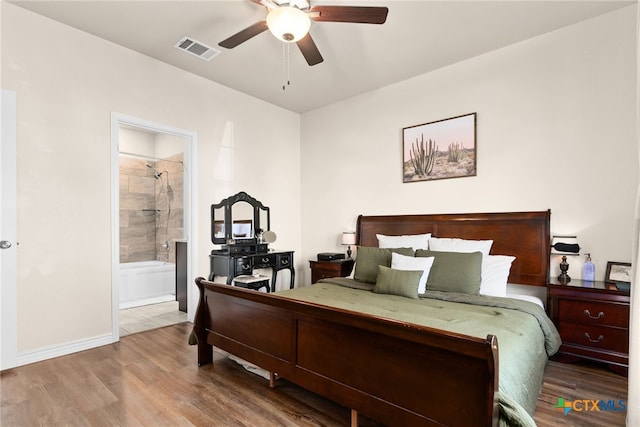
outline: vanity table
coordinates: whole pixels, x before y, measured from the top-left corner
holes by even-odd
[[[235,277],[242,275],[253,275],[255,269],[272,269],[270,292],[275,291],[277,276],[280,270],[290,270],[290,288],[294,288],[295,273],[293,255],[293,251],[269,251],[268,246],[274,239],[265,238],[270,230],[270,209],[243,191],[223,200],[219,203],[211,205],[211,239],[214,244],[221,245],[221,249],[212,250],[210,256],[210,271],[209,280],[213,281],[216,276],[226,276],[226,283],[231,285]]]
[[[273,272],[271,282],[270,291],[274,293],[278,272],[285,269],[290,271],[290,288],[294,288],[295,270],[293,264],[293,251],[289,251],[261,253],[237,254],[231,254],[223,252],[211,251],[210,259],[211,272],[208,280],[213,281],[215,276],[227,276],[226,284],[231,284],[234,278],[241,275],[252,275],[255,269],[263,269],[270,268]]]

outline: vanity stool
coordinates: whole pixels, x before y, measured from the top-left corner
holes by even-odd
[[[262,275],[255,276],[251,275],[241,275],[233,278],[233,284],[239,287],[246,288],[254,290],[258,290],[264,287],[266,288],[266,292],[269,293],[270,291],[269,277]]]

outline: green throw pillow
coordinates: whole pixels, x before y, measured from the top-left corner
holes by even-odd
[[[423,271],[397,270],[380,265],[378,267],[379,271],[377,275],[376,283],[373,289],[373,293],[388,294],[411,298],[418,299],[418,287]]]
[[[413,256],[415,251],[411,248],[395,248],[391,249],[387,248],[357,246],[357,256],[354,276],[354,280],[362,282],[375,283],[378,273],[378,266],[381,265],[387,267],[391,267],[392,251],[403,255]]]
[[[415,252],[417,257],[434,257],[434,262],[430,271],[427,283],[427,290],[432,290],[450,292],[455,292],[478,295],[481,282],[482,252],[467,253],[459,252],[444,252],[425,250],[419,250]]]

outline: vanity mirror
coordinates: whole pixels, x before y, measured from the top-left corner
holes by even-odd
[[[238,283],[246,283],[247,276],[254,275],[250,280],[255,281],[256,277],[260,278],[260,271],[271,268],[272,274],[268,291],[275,291],[279,271],[286,270],[290,272],[289,288],[294,288],[295,273],[293,251],[274,251],[268,249],[268,244],[275,242],[276,234],[270,230],[270,209],[254,198],[242,191],[211,206],[211,239],[213,243],[223,247],[211,251],[210,258],[210,271],[209,280],[213,281],[219,277],[226,277],[226,283],[230,285],[236,277],[242,276]]]
[[[256,244],[260,243],[261,233],[270,229],[270,223],[269,208],[265,206],[259,201],[244,192],[240,192],[227,198],[216,204],[211,205],[211,219],[212,243],[221,245],[248,244]]]

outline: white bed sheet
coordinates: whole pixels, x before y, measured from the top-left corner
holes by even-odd
[[[510,298],[522,300],[532,302],[537,304],[544,309],[544,305],[543,301],[539,298],[535,296],[515,293],[511,293],[507,292],[506,298]]]

